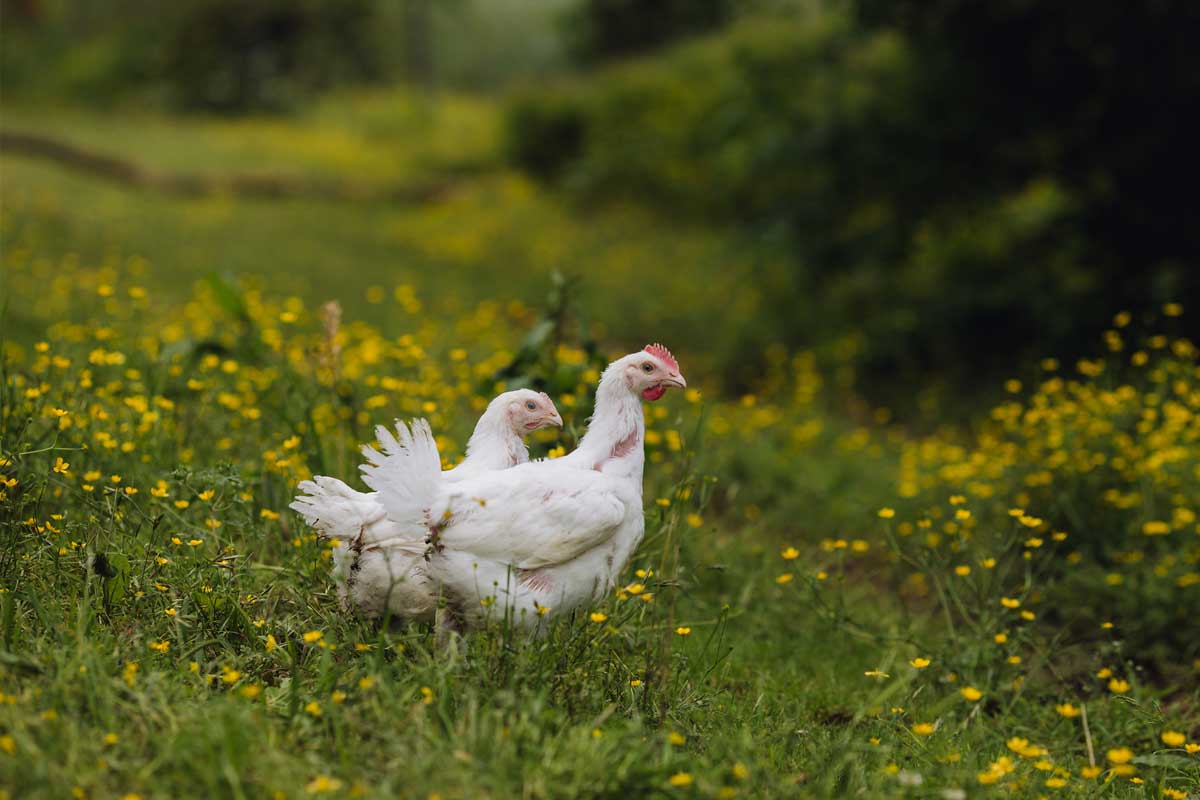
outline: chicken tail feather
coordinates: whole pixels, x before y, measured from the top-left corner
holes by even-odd
[[[381,450],[365,445],[362,451],[368,462],[360,467],[365,483],[378,493],[388,519],[412,531],[411,539],[424,540],[431,523],[430,510],[437,497],[440,486],[441,462],[436,442],[426,419],[416,419],[409,426],[397,419],[395,435],[381,425],[376,432]]]
[[[298,486],[300,492],[289,507],[301,514],[321,535],[332,538],[350,538],[357,535],[362,528],[379,518],[379,507],[364,496],[336,478],[315,475],[311,481],[302,481]]]

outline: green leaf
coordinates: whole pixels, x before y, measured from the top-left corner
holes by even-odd
[[[1150,755],[1136,756],[1132,759],[1133,763],[1143,765],[1157,767],[1177,767],[1181,768],[1190,767],[1194,767],[1196,762],[1194,758],[1182,755],[1170,753],[1159,753]]]
[[[122,599],[126,593],[126,586],[130,571],[130,564],[127,557],[118,553],[97,553],[93,562],[93,568],[96,573],[104,578],[103,587],[105,603],[110,605]]]
[[[232,280],[213,271],[206,276],[205,281],[213,291],[214,297],[220,306],[229,314],[240,320],[248,320],[250,317],[241,291]]]

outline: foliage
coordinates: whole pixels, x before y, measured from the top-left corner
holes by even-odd
[[[256,287],[322,300],[335,296],[375,324],[388,323],[390,308],[385,302],[397,282],[411,285],[430,314],[454,318],[465,308],[498,297],[531,305],[543,302],[547,275],[555,271],[585,277],[580,292],[596,335],[634,347],[645,330],[669,343],[687,341],[695,348],[692,368],[711,375],[741,347],[740,335],[761,326],[762,288],[749,278],[754,264],[737,239],[722,231],[683,223],[667,223],[638,207],[610,207],[579,214],[557,194],[543,191],[524,175],[498,168],[498,122],[495,106],[472,98],[444,95],[428,105],[408,91],[339,93],[294,119],[180,119],[157,114],[117,115],[18,107],[7,118],[33,129],[70,130],[73,141],[102,152],[121,151],[132,141],[144,162],[161,170],[185,171],[193,158],[203,160],[207,174],[243,173],[300,174],[319,181],[343,179],[361,190],[361,197],[259,202],[220,195],[168,203],[160,195],[124,191],[43,165],[6,157],[0,230],[18,276],[31,260],[71,258],[94,264],[118,264],[114,250],[133,255],[149,289],[184,290],[213,270],[250,276]],[[412,184],[443,186],[444,190],[427,202],[409,203],[392,199]],[[737,327],[714,326],[704,310],[716,295],[725,299],[724,316],[740,321]],[[21,326],[32,310],[18,305],[10,309],[12,324]],[[690,279],[684,281],[668,264],[688,264]],[[60,314],[74,313],[68,305],[55,305]]]
[[[1109,357],[1079,360],[1073,377],[1054,359],[1044,359],[1027,398],[1020,379],[1007,382],[1013,399],[994,408],[986,425],[968,442],[929,440],[909,443],[903,452],[900,494],[926,504],[916,529],[910,520],[900,527],[906,560],[947,570],[958,562],[972,568],[983,559],[996,559],[990,550],[1022,554],[1026,576],[1022,592],[1043,602],[1057,629],[1089,641],[1104,635],[1100,624],[1113,617],[1137,618],[1138,623],[1120,634],[1126,650],[1148,665],[1200,658],[1200,645],[1187,629],[1200,612],[1196,592],[1178,592],[1200,583],[1200,533],[1194,499],[1200,496],[1198,362],[1195,346],[1185,338],[1146,334],[1139,343],[1130,313],[1121,313],[1105,337]],[[1181,308],[1171,303],[1165,310],[1169,329],[1178,327]],[[1051,582],[1044,589],[1029,579],[1034,573]],[[944,498],[957,495],[957,504],[947,510]]]
[[[129,192],[3,155],[0,334],[0,797],[114,796],[687,797],[1181,797],[1200,792],[1200,699],[1192,621],[1197,616],[1197,370],[1190,301],[1114,317],[1095,356],[1024,362],[993,385],[974,358],[944,364],[1002,403],[953,397],[971,426],[951,427],[908,385],[928,414],[924,435],[861,395],[890,385],[862,368],[881,347],[904,352],[901,323],[925,325],[893,300],[916,295],[937,324],[1019,304],[1071,332],[1085,312],[1055,307],[1048,296],[1087,277],[1067,256],[1032,279],[996,257],[1032,258],[1078,205],[1064,183],[1036,180],[990,205],[940,215],[903,265],[909,285],[864,284],[860,298],[883,292],[850,332],[828,325],[827,296],[797,297],[792,256],[757,235],[706,222],[704,181],[656,212],[604,185],[601,204],[570,202],[587,179],[565,163],[561,193],[498,165],[496,108],[484,99],[376,91],[334,95],[290,119],[222,119],[6,106],[6,124],[68,133],[78,143],[176,171],[292,173],[353,181],[363,192],[343,199],[182,198]],[[369,624],[340,609],[328,578],[329,548],[285,508],[296,480],[320,471],[353,479],[358,447],[396,416],[430,416],[447,459],[455,459],[481,405],[501,387],[537,384],[553,394],[568,427],[533,438],[533,454],[551,456],[574,445],[587,416],[599,367],[653,337],[676,351],[692,388],[647,406],[647,540],[611,598],[530,638],[497,624],[444,651],[427,628]],[[882,37],[855,60],[869,76],[912,61],[897,38]],[[821,347],[789,347],[775,311],[789,300]],[[425,203],[396,200],[406,185],[429,180],[446,188]],[[698,69],[720,45],[696,44],[698,86],[707,91],[725,71]],[[973,271],[974,288],[942,284],[948,262]],[[855,84],[843,84],[821,101],[838,109]],[[927,327],[932,347],[961,347]],[[809,66],[838,60],[839,44]],[[558,95],[568,116],[580,96]],[[325,301],[342,302],[339,326]],[[646,116],[658,90],[647,81]]]
[[[92,152],[118,155],[154,172],[214,176],[234,174],[310,178],[319,184],[345,184],[364,197],[392,199],[410,186],[446,181],[453,176],[475,172],[496,161],[500,152],[501,132],[492,104],[478,98],[445,92],[432,102],[406,90],[373,88],[343,91],[309,104],[289,117],[258,115],[249,117],[189,116],[182,125],[180,116],[147,110],[100,113],[77,106],[13,103],[5,107],[5,123],[18,130],[41,131]],[[13,161],[13,169],[29,169],[30,164]],[[80,190],[95,189],[95,184],[81,183]]]
[[[380,77],[382,64],[374,38],[374,5],[367,0],[331,3],[317,0],[258,2],[249,7],[231,0],[198,0],[185,4],[167,33],[160,76],[168,86],[173,100],[183,107],[233,112],[255,109],[279,109],[291,107],[297,97],[339,84],[359,82]]]
[[[816,572],[780,574],[776,580],[811,598],[818,612],[879,643],[884,654],[897,639],[910,648],[899,662],[885,658],[865,675],[880,682],[873,745],[902,729],[940,762],[957,761],[957,732],[991,718],[1000,719],[1029,691],[1040,693],[1046,708],[1037,723],[994,728],[993,758],[974,776],[977,784],[1062,789],[1082,797],[1092,779],[1141,781],[1145,766],[1165,767],[1184,782],[1160,789],[1164,796],[1187,797],[1200,771],[1182,757],[1137,756],[1132,748],[1093,746],[1094,713],[1106,693],[1120,710],[1103,723],[1108,733],[1133,728],[1160,712],[1133,698],[1139,685],[1158,680],[1187,682],[1200,664],[1200,651],[1190,629],[1200,610],[1194,587],[1200,583],[1200,527],[1194,507],[1200,481],[1197,347],[1187,339],[1148,334],[1141,348],[1130,335],[1134,316],[1122,312],[1105,337],[1110,357],[1079,361],[1076,379],[1061,376],[1056,358],[1040,362],[1045,376],[1025,399],[1021,380],[1007,381],[1013,400],[993,408],[988,422],[967,442],[947,433],[902,443],[899,475],[900,510],[885,505],[876,512],[884,529],[880,539],[826,539]],[[885,555],[876,568],[889,569],[900,599],[916,617],[929,612],[942,622],[938,634],[885,626],[845,610],[844,589],[864,575],[853,563],[873,552],[879,543]],[[1087,750],[1055,743],[1055,738],[1078,727]],[[1186,742],[1170,728],[1159,739],[1170,748]],[[1183,311],[1174,303],[1163,309],[1169,323]],[[791,546],[781,553],[786,563],[800,556]],[[902,783],[906,771],[893,765]]]
[[[1123,2],[1094,2],[1084,14],[1059,6],[1004,0],[983,5],[963,0],[857,0],[855,17],[866,26],[898,30],[912,43],[922,115],[941,122],[933,133],[944,170],[964,179],[957,196],[960,202],[1010,191],[1045,176],[1064,187],[1078,204],[1087,247],[1084,256],[1127,302],[1142,299],[1146,289],[1135,267],[1196,259],[1200,246],[1186,223],[1195,205],[1186,186],[1170,177],[1191,160],[1189,145],[1198,132],[1194,122],[1181,122],[1171,110],[1179,98],[1200,95],[1200,75],[1186,66],[1192,62],[1192,30],[1200,21],[1196,5],[1178,0],[1131,8]],[[1185,273],[1169,272],[1161,278],[1179,281],[1170,291],[1196,291],[1197,284]]]
[[[265,0],[248,6],[223,0],[187,0],[166,6],[147,0],[114,0],[102,7],[76,0],[5,2],[6,23],[0,61],[7,99],[16,96],[106,108],[116,102],[135,110],[170,107],[227,114],[297,112],[331,88],[400,81],[410,77],[404,67],[423,58],[437,88],[495,90],[518,78],[564,69],[568,55],[559,22],[574,0],[465,0],[421,4],[386,0],[303,0],[293,3]],[[424,11],[415,20],[409,13],[421,5]]]
[[[439,87],[488,91],[499,90],[518,80],[535,78],[563,71],[569,64],[566,37],[562,29],[562,17],[577,4],[577,0],[452,0],[432,3],[432,54],[435,76]]]
[[[1073,359],[1084,353],[1099,330],[1094,320],[1126,308],[1139,313],[1200,292],[1185,265],[1197,252],[1187,226],[1172,223],[1195,204],[1173,192],[1153,197],[1144,180],[1160,168],[1130,169],[1130,193],[1113,191],[1125,163],[1091,150],[1087,141],[1056,142],[1046,130],[1011,143],[1004,124],[979,129],[993,115],[979,110],[998,94],[953,62],[928,63],[940,50],[896,27],[864,27],[854,16],[833,12],[746,21],[704,41],[678,46],[661,55],[514,96],[509,111],[511,151],[517,163],[589,200],[632,200],[679,215],[740,227],[759,263],[755,279],[767,288],[769,324],[745,341],[736,361],[750,361],[775,335],[794,345],[833,341],[854,331],[866,334],[860,362],[876,401],[913,410],[906,389],[918,382],[942,388],[941,399],[968,394],[1047,350]],[[1109,146],[1124,149],[1144,121],[1119,91],[1104,112],[1121,115],[1122,128],[1102,127]],[[976,49],[1006,60],[1011,54],[952,33],[929,35],[967,60]],[[1114,217],[1116,202],[1169,208],[1147,225]],[[1015,168],[1012,153],[1040,153],[1047,145],[1065,161],[1091,159],[1077,171],[1030,157]],[[1024,91],[1004,92],[1004,120],[1026,120]],[[1124,67],[1124,82],[1147,81],[1144,72]],[[1076,107],[1082,116],[1096,104],[1080,98]],[[955,95],[939,89],[938,76],[954,85]]]
[[[90,102],[153,98],[183,109],[228,112],[291,109],[300,100],[335,85],[368,82],[380,77],[385,67],[385,42],[378,37],[376,5],[368,0],[334,3],[317,0],[254,3],[251,7],[225,0],[189,0],[164,7],[141,0],[121,0],[97,12],[83,3],[67,2],[6,32],[3,71],[7,83],[19,91],[71,97]]]
[[[1063,633],[1048,606],[1073,569],[1083,581],[1104,559],[1083,546],[1074,567],[1050,565],[1084,530],[1026,551],[1046,521],[1009,517],[1006,504],[1027,490],[1044,434],[1035,416],[1081,425],[1087,448],[1123,447],[1121,433],[1070,409],[1109,407],[1095,375],[1031,398],[1029,412],[995,416],[1015,441],[989,495],[959,464],[987,464],[993,439],[981,435],[975,457],[941,436],[920,444],[915,467],[902,437],[881,427],[849,427],[824,411],[827,388],[841,380],[810,354],[775,348],[754,395],[703,401],[696,390],[649,407],[646,540],[620,589],[597,609],[555,622],[532,638],[497,625],[444,652],[426,629],[364,623],[339,609],[328,580],[329,549],[284,508],[296,480],[318,470],[348,476],[372,424],[400,415],[429,415],[451,460],[481,405],[508,380],[546,380],[568,424],[562,441],[538,434],[533,452],[553,456],[578,435],[603,356],[581,340],[567,282],[554,285],[548,314],[491,301],[439,319],[411,285],[392,287],[386,331],[345,313],[340,326],[320,307],[213,276],[182,303],[142,285],[143,271],[37,259],[7,264],[6,286],[22,298],[41,290],[42,338],[6,342],[1,421],[0,569],[0,780],[23,795],[162,796],[209,794],[603,797],[650,791],[723,797],[790,794],[910,796],[917,784],[964,791],[1003,782],[1015,797],[1104,785],[1111,794],[1197,790],[1196,695],[1186,687],[1187,650],[1143,651],[1132,647],[1142,617],[1133,603],[1108,608],[1104,637]],[[1149,469],[1169,436],[1194,437],[1195,350],[1171,339],[1171,351],[1141,369],[1166,372],[1177,409],[1138,432],[1155,448],[1129,469]],[[1185,525],[1157,541],[1182,564],[1196,556]],[[1194,485],[1189,449],[1160,489],[1170,497]],[[950,500],[957,532],[929,505],[962,487],[972,501]],[[1178,603],[1193,602],[1195,585],[1160,580],[1158,589]],[[903,506],[881,521],[893,535],[865,534],[884,503]],[[919,511],[943,525],[939,544],[922,537]],[[1072,589],[1073,600],[1096,588],[1086,581]],[[1087,707],[1087,738],[1073,711]],[[1060,480],[1073,479],[1074,450]]]
[[[632,0],[585,0],[568,15],[566,22],[576,59],[585,62],[624,56],[654,49],[673,40],[719,27],[732,16],[734,4],[726,0],[651,0],[647,2]]]

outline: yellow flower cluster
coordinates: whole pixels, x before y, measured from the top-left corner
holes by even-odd
[[[902,595],[937,607],[955,649],[935,656],[921,654],[910,659],[913,698],[949,683],[973,707],[996,695],[1018,698],[1035,678],[1044,689],[1048,678],[1025,670],[1030,662],[1049,666],[1062,693],[1079,691],[1060,671],[1075,669],[1058,656],[1068,643],[1100,660],[1111,656],[1180,662],[1195,646],[1183,631],[1200,611],[1200,369],[1196,348],[1188,339],[1152,336],[1130,354],[1115,331],[1106,336],[1107,357],[1077,363],[1074,376],[1060,373],[1057,359],[1044,360],[1040,377],[1006,383],[1007,399],[991,411],[987,423],[970,436],[947,432],[901,442],[896,502],[876,511],[887,559],[897,571]],[[1101,776],[1140,783],[1135,748],[1117,743],[1102,752],[1103,767],[1090,763],[1074,771],[1053,760],[1048,748],[1017,735],[1003,743],[1007,752],[975,775],[978,783],[1021,787],[1041,771],[1037,786],[1061,790]],[[1088,712],[1122,715],[1126,706],[1109,698],[1141,696],[1141,686],[1106,666],[1083,696],[1054,705],[1058,716],[1079,726],[1082,737],[1097,735],[1088,725]],[[1186,734],[1168,729],[1155,737],[1190,756]],[[1034,624],[1043,616],[1060,628],[1052,645]],[[920,721],[909,728],[919,737],[935,739],[936,725]],[[934,661],[951,668],[934,680],[924,674]],[[1059,605],[1069,599],[1073,614],[1064,616]],[[840,540],[824,545],[828,551],[846,544]],[[1121,644],[1114,644],[1114,629],[1121,629]],[[979,683],[963,686],[967,674]],[[936,708],[951,709],[948,697]],[[876,669],[867,676],[889,677]]]

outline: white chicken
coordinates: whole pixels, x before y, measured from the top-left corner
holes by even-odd
[[[424,569],[424,560],[395,549],[386,550],[370,546],[371,542],[387,540],[398,533],[396,524],[388,519],[378,492],[358,492],[337,478],[318,476],[298,484],[301,493],[290,506],[326,537],[341,540],[335,549],[333,575],[341,599],[371,617],[381,616],[386,608],[407,619],[430,618],[436,606],[436,593]],[[523,389],[503,393],[491,401],[469,439],[464,460],[450,470],[438,471],[437,479],[444,483],[453,483],[529,461],[524,437],[539,428],[563,425],[553,401],[544,393]],[[376,432],[386,453],[399,447],[390,432],[381,425]],[[388,457],[367,446],[362,450],[373,465],[386,465]]]
[[[451,484],[437,480],[438,450],[426,422],[415,420],[410,431],[401,427],[395,455],[363,469],[365,482],[378,491],[395,536],[370,542],[382,551],[426,556],[427,570],[461,619],[471,623],[490,612],[502,612],[514,623],[531,627],[546,612],[563,613],[596,601],[615,585],[616,578],[642,539],[645,527],[642,500],[644,421],[641,400],[656,401],[670,387],[687,387],[676,361],[666,348],[656,344],[612,362],[601,375],[591,425],[575,451],[563,458],[520,465]]]

